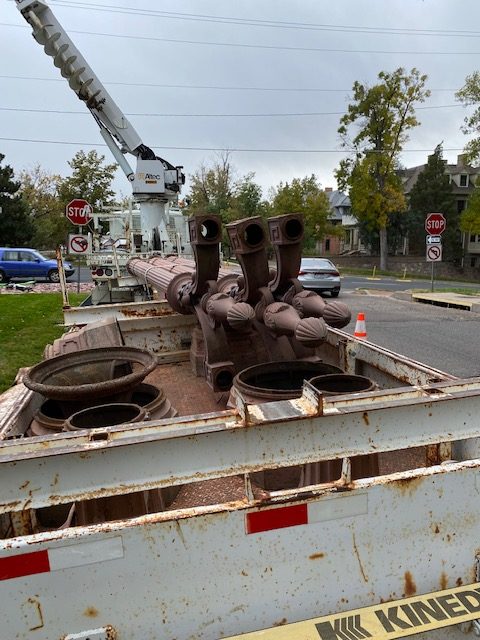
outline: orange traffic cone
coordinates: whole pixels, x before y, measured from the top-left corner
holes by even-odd
[[[357,318],[354,334],[355,338],[363,338],[363,339],[367,338],[366,326],[364,313],[358,313]]]

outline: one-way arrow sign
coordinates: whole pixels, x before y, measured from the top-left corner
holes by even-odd
[[[427,245],[436,244],[441,244],[442,240],[441,236],[437,235],[427,235],[426,238],[426,243]]]

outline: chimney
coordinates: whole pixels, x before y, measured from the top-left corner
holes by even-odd
[[[466,154],[459,154],[457,157],[457,166],[460,167],[466,167],[468,164],[466,160]]]
[[[325,187],[324,192],[327,193],[331,193],[333,190],[333,188],[331,187]]]

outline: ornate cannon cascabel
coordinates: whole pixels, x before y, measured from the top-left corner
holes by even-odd
[[[275,251],[276,265],[276,273],[272,282],[270,282],[269,287],[275,298],[278,299],[282,296],[294,285],[296,291],[301,291],[301,286],[296,279],[299,273],[304,234],[304,227],[303,216],[299,214],[288,214],[274,217],[268,219],[268,223],[270,239]]]
[[[264,313],[264,320],[265,326],[278,336],[284,335],[293,336],[303,345],[309,347],[314,347],[319,345],[327,338],[327,328],[325,322],[322,318],[308,318],[302,319],[293,307],[285,303],[276,302],[267,306]]]
[[[238,294],[238,300],[254,305],[261,299],[260,289],[267,286],[270,278],[266,247],[266,235],[261,217],[254,217],[237,221],[226,225],[232,248],[242,269],[244,280],[243,287]]]

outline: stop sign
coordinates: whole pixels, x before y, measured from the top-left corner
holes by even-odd
[[[86,200],[82,199],[75,199],[70,201],[66,207],[66,217],[74,224],[81,226],[85,225],[91,220],[93,211],[92,207]]]
[[[444,231],[446,227],[446,219],[442,213],[429,213],[425,220],[425,229],[428,234],[433,235],[441,235]]]

